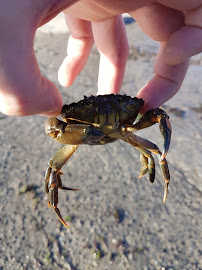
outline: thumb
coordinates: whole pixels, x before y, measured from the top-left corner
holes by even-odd
[[[0,111],[5,114],[16,116],[22,116],[34,114],[41,114],[49,116],[55,116],[60,113],[62,105],[62,98],[60,92],[54,84],[46,78],[41,75],[35,55],[33,47],[34,37],[35,32],[29,29],[20,27],[18,29],[13,27],[12,29],[7,28],[4,32],[1,33],[0,54]]]
[[[6,49],[0,48],[0,56],[1,60],[0,71],[0,111],[5,114],[9,115],[22,116],[34,114],[41,114],[53,116],[60,113],[62,105],[62,99],[58,90],[54,84],[46,78],[41,75],[34,53],[32,48],[29,47],[23,48],[19,46],[21,42],[18,40],[17,44],[10,44]]]

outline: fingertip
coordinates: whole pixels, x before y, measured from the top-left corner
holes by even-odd
[[[46,110],[36,114],[39,114],[46,117],[56,117],[61,113],[62,107],[62,103],[61,105],[57,106],[57,108],[52,109],[54,110],[46,111]]]
[[[17,88],[11,87],[13,88],[7,88],[6,91],[1,90],[0,97],[0,110],[3,114],[11,116],[26,116],[30,115],[39,114],[47,116],[55,116],[59,114],[61,110],[63,102],[62,97],[59,91],[55,85],[44,77],[42,77],[40,85],[39,84],[37,88],[32,85],[28,88],[24,87]]]
[[[147,111],[152,108],[157,108],[159,107],[176,94],[179,88],[177,87],[176,83],[156,75],[138,92],[137,96],[138,98],[142,98],[144,101],[144,106],[140,109],[140,114],[144,114]]]
[[[73,56],[67,56],[63,61],[58,71],[58,80],[60,84],[64,87],[69,87],[74,81],[83,68],[86,62],[81,55],[75,56],[75,55]]]
[[[98,89],[97,94],[98,95],[104,95],[115,94],[119,94],[120,92],[120,90],[118,89],[111,89],[113,90],[106,88],[108,89],[104,88],[102,89]]]
[[[73,83],[74,79],[72,78],[70,81],[71,76],[70,72],[71,72],[69,68],[68,69],[69,60],[68,62],[68,57],[66,57],[63,61],[58,71],[58,80],[60,84],[64,87],[68,87],[69,86]]]
[[[48,81],[48,85],[47,88],[45,88],[43,92],[42,101],[38,112],[36,113],[38,114],[49,117],[54,117],[60,114],[62,108],[63,102],[61,94],[58,89],[52,82]]]

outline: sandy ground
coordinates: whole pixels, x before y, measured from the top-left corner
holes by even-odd
[[[162,204],[164,182],[158,164],[156,168],[156,181],[151,185],[148,180],[148,176],[138,179],[140,169],[139,152],[123,142],[119,142],[101,147],[81,146],[72,157],[63,169],[63,184],[81,189],[76,192],[59,191],[60,200],[59,206],[63,215],[69,222],[70,230],[62,226],[51,209],[47,205],[44,187],[44,175],[48,160],[61,146],[45,135],[44,128],[44,116],[17,117],[0,116],[0,143],[1,147],[0,164],[0,269],[35,269],[100,270],[151,269],[167,270],[176,269],[202,269],[202,216],[201,212],[202,174],[201,152],[202,148],[202,83],[201,79],[202,69],[202,55],[194,57],[180,93],[163,106],[170,116],[173,128],[172,143],[167,158],[170,167],[171,179],[168,198],[165,205]],[[42,73],[55,83],[61,90],[65,103],[77,101],[85,95],[95,94],[99,59],[99,55],[95,47],[87,64],[70,89],[61,88],[57,81],[57,70],[66,52],[66,42],[69,34],[64,31],[54,31],[45,29],[38,32],[35,44],[36,53]],[[158,45],[145,37],[136,24],[127,25],[127,31],[130,43],[130,52],[122,92],[134,96],[153,74],[152,68]],[[162,140],[157,125],[138,133],[156,143],[162,150]]]

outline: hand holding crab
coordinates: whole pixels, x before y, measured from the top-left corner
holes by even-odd
[[[183,0],[179,1],[173,0],[113,0],[109,1],[97,0],[68,0],[36,1],[30,0],[8,1],[0,0],[0,22],[2,26],[1,33],[0,54],[0,111],[8,115],[20,115],[43,114],[47,116],[55,116],[59,114],[63,105],[61,94],[54,84],[41,74],[33,48],[35,34],[38,27],[46,23],[63,10],[66,14],[66,19],[68,27],[71,32],[67,50],[68,55],[64,60],[59,71],[59,80],[61,84],[67,86],[71,85],[84,66],[88,58],[94,41],[100,53],[100,69],[98,79],[98,94],[118,93],[121,88],[129,49],[125,27],[121,14],[128,12],[138,23],[141,28],[150,38],[160,42],[161,44],[154,66],[154,76],[141,90],[136,96],[145,100],[141,113],[145,112],[149,109],[159,107],[179,90],[189,65],[189,57],[201,52],[202,48],[201,0]]]

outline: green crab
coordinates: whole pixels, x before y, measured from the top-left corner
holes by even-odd
[[[56,118],[48,118],[45,124],[45,130],[47,134],[60,143],[65,145],[50,159],[45,176],[45,186],[48,197],[48,203],[50,208],[51,206],[64,226],[68,227],[57,206],[58,202],[58,189],[71,190],[78,190],[63,186],[60,175],[62,167],[76,150],[80,144],[101,145],[114,142],[120,139],[130,144],[140,152],[140,159],[142,166],[139,178],[148,172],[150,182],[153,183],[155,178],[155,164],[152,152],[158,156],[160,166],[165,183],[163,203],[165,202],[167,197],[170,178],[168,166],[167,162],[165,158],[169,148],[171,136],[171,125],[169,121],[169,117],[166,112],[159,108],[148,110],[137,122],[136,119],[139,112],[144,103],[143,99],[133,98],[127,95],[114,94],[104,95],[86,97],[78,102],[63,106],[61,113],[62,121]],[[153,125],[158,122],[160,130],[163,137],[163,152],[161,153],[158,147],[153,143],[134,134],[133,132]]]

